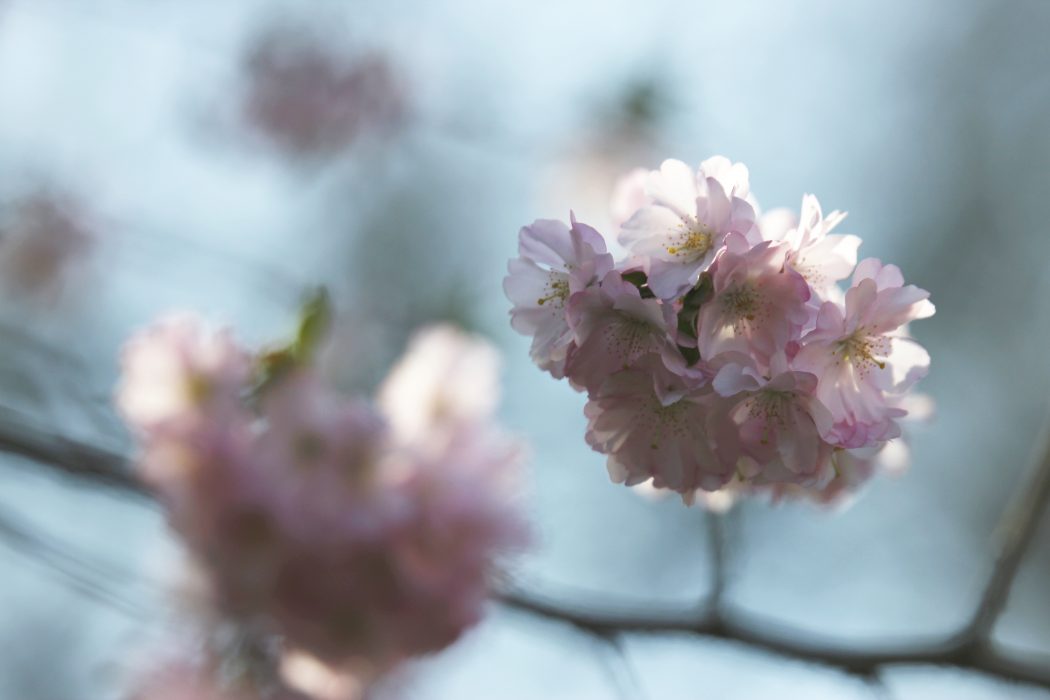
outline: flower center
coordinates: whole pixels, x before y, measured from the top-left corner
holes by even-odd
[[[678,258],[691,262],[701,258],[711,249],[714,238],[714,232],[710,228],[691,218],[683,222],[673,234],[670,243],[666,248],[669,254]]]
[[[770,390],[766,389],[759,392],[747,400],[747,414],[749,418],[760,420],[762,426],[760,443],[766,445],[773,439],[777,429],[784,429],[786,425],[785,413],[787,413],[789,404],[795,399],[794,392]]]
[[[544,289],[545,295],[536,300],[539,307],[549,303],[553,306],[560,308],[564,307],[565,301],[569,295],[569,281],[566,275],[551,272],[549,275],[548,281]]]
[[[886,358],[890,351],[890,342],[887,337],[879,335],[869,335],[863,326],[845,338],[838,341],[835,345],[834,354],[841,356],[842,360],[853,364],[860,372],[862,376],[875,367],[885,370],[886,362],[877,358]]]
[[[650,449],[659,449],[661,441],[668,439],[685,438],[690,434],[689,413],[689,408],[686,401],[679,401],[665,407],[654,397],[649,404],[646,418],[641,421],[648,426],[651,436]]]
[[[618,318],[604,329],[605,338],[610,354],[622,360],[624,369],[628,368],[633,361],[648,350],[654,329],[647,321],[619,312]]]
[[[735,321],[745,320],[754,321],[759,310],[761,300],[757,289],[749,282],[744,282],[726,291],[722,296],[722,302],[723,308],[728,316]]]

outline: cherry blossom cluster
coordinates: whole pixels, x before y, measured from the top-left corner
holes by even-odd
[[[758,490],[830,500],[855,488],[875,471],[879,452],[901,433],[899,421],[908,414],[909,390],[928,371],[929,355],[908,334],[908,322],[934,314],[927,292],[904,282],[899,268],[870,258],[857,262],[859,237],[834,232],[845,216],[837,210],[825,215],[814,195],[803,196],[800,214],[777,209],[762,216],[751,193],[747,167],[716,155],[694,170],[680,161],[666,160],[657,171],[635,171],[620,181],[612,206],[626,258],[616,263],[601,233],[570,215],[570,223],[541,219],[519,231],[519,257],[511,260],[503,288],[512,303],[511,324],[518,332],[532,337],[531,357],[539,367],[586,394],[587,443],[606,456],[613,481],[676,491],[689,503],[699,494]]]
[[[339,395],[303,359],[308,332],[287,349],[252,355],[227,330],[213,329],[194,315],[167,317],[133,337],[125,346],[117,406],[139,440],[138,474],[156,493],[197,566],[208,618],[259,638],[280,639],[283,657],[293,653],[335,671],[381,673],[408,657],[441,649],[478,621],[502,556],[525,545],[526,532],[515,503],[520,446],[499,429],[492,418],[498,395],[498,357],[489,344],[446,325],[422,330],[382,385],[374,402]]]

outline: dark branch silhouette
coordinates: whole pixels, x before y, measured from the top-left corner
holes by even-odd
[[[1003,545],[973,620],[955,636],[931,645],[874,649],[846,648],[818,640],[776,623],[724,610],[720,601],[726,578],[724,523],[718,515],[710,515],[709,527],[714,559],[714,584],[704,612],[694,617],[680,617],[598,613],[563,608],[556,603],[510,588],[497,595],[498,601],[511,608],[570,625],[615,645],[623,633],[686,633],[745,644],[797,660],[826,665],[848,673],[874,679],[884,666],[895,664],[924,664],[947,665],[989,673],[1005,678],[1050,687],[1050,668],[1038,663],[1027,664],[995,652],[988,637],[1007,600],[1014,577],[1050,496],[1050,438],[1042,446],[1040,458],[1002,518]],[[0,450],[21,455],[64,476],[148,499],[150,491],[133,476],[126,457],[36,427],[6,410],[0,421]],[[41,541],[5,517],[0,517],[0,536],[25,554],[32,553],[65,574],[65,578],[97,599],[128,612],[132,612],[103,587],[105,581],[84,579],[84,571],[93,567],[79,566],[75,577],[60,562],[74,557],[54,551],[58,545]]]

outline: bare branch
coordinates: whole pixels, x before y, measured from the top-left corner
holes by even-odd
[[[806,634],[765,620],[745,619],[738,613],[724,614],[709,604],[704,614],[680,617],[633,614],[610,615],[562,608],[555,603],[512,590],[496,595],[497,601],[509,607],[574,626],[592,635],[614,642],[623,633],[686,633],[750,645],[788,658],[829,666],[852,674],[875,680],[887,664],[924,664],[949,665],[997,675],[1004,678],[1050,687],[1050,668],[1037,664],[1026,664],[997,654],[983,641],[987,626],[1000,612],[1011,581],[1050,491],[1050,448],[1006,521],[1017,524],[1009,532],[992,581],[974,623],[952,638],[926,646],[877,649],[850,649],[808,639]],[[124,456],[21,424],[0,421],[0,450],[25,455],[58,473],[149,498],[149,491],[131,475]],[[716,592],[724,582],[724,561],[716,566]]]
[[[133,476],[127,467],[127,461],[122,455],[56,434],[37,427],[19,413],[6,408],[0,408],[0,451],[27,457],[43,467],[89,482],[140,496],[149,496],[146,487]]]
[[[967,637],[977,644],[984,644],[989,637],[996,621],[1007,603],[1011,587],[1027,548],[1034,537],[1041,515],[1045,512],[1050,501],[1050,428],[1046,428],[1040,442],[1041,457],[1033,462],[1030,473],[1024,478],[1012,504],[1008,507],[1002,518],[998,530],[1002,543],[992,574],[973,617],[966,630]]]

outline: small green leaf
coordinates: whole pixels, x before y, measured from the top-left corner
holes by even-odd
[[[332,314],[331,304],[327,290],[323,287],[319,287],[304,303],[301,310],[299,323],[295,340],[292,347],[292,351],[297,361],[301,363],[308,363],[330,327]]]
[[[624,280],[636,286],[639,290],[641,298],[646,299],[655,298],[655,294],[647,287],[647,276],[644,271],[636,270],[621,275]]]

